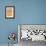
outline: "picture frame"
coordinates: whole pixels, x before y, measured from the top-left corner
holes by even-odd
[[[5,6],[5,19],[15,19],[15,6]]]

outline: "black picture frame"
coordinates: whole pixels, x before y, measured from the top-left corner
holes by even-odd
[[[5,6],[5,19],[15,19],[15,6]],[[13,17],[7,17],[6,12],[8,7],[9,8],[10,7],[14,9],[13,13]]]

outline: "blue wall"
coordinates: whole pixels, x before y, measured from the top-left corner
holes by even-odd
[[[17,28],[17,24],[46,24],[46,0],[0,0],[0,43],[8,43],[8,41],[7,37],[10,32],[16,32],[16,35],[18,31]],[[8,5],[15,5],[16,17],[15,19],[5,19],[5,6],[7,6]],[[16,42],[17,44],[17,40],[16,38]]]
[[[20,0],[16,2],[16,15],[20,17],[19,18],[20,22],[18,23],[24,24],[22,23],[27,24],[46,24],[46,0]]]

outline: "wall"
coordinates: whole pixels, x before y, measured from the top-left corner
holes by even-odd
[[[7,44],[9,42],[8,38],[8,34],[11,32],[16,32],[17,35],[17,23],[18,23],[17,19],[5,19],[5,6],[14,5],[16,5],[16,0],[13,1],[13,0],[8,1],[10,0],[0,0],[0,44]],[[18,43],[17,38],[15,42],[17,43],[17,41]],[[17,18],[17,17],[16,16],[16,18]]]
[[[24,24],[46,24],[46,0],[17,0],[16,3],[16,14],[19,18],[20,22],[19,20],[19,23]]]
[[[16,32],[16,35],[18,31],[17,28],[17,24],[46,24],[46,0],[0,0],[0,44],[4,43],[2,44],[7,43],[8,43],[8,41],[7,37],[10,31],[11,32]],[[5,6],[7,5],[15,5],[16,10],[15,8],[16,14],[16,18],[14,19],[10,19],[12,20],[8,19],[9,20],[5,19]],[[16,42],[17,44],[17,39]]]

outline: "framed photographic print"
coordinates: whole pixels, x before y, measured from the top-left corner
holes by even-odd
[[[5,9],[5,18],[8,19],[14,19],[15,17],[15,6],[6,6]]]

